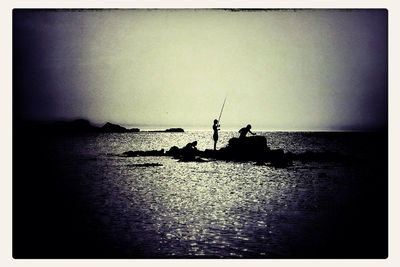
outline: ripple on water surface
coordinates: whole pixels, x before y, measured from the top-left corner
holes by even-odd
[[[192,133],[156,133],[96,135],[88,136],[77,141],[68,141],[69,153],[80,156],[65,163],[67,175],[81,178],[83,194],[91,204],[94,213],[91,219],[100,225],[106,234],[119,246],[124,247],[127,254],[135,255],[135,250],[139,250],[147,257],[284,257],[292,253],[291,249],[305,242],[312,243],[312,231],[318,230],[318,218],[324,215],[324,208],[329,207],[331,201],[340,190],[337,182],[343,172],[342,167],[328,166],[313,166],[309,168],[303,164],[283,169],[277,169],[267,166],[257,166],[252,163],[213,161],[201,163],[193,162],[181,162],[169,157],[146,157],[128,158],[118,157],[117,154],[130,150],[146,150],[168,148],[174,145],[181,147],[194,140],[198,140],[200,150],[213,146],[208,132],[194,132]],[[269,140],[269,144],[279,144],[280,137],[275,139],[269,133],[265,133]],[[235,132],[221,134],[221,142],[229,139]],[[300,150],[306,147],[296,144],[297,148],[291,148]],[[84,157],[97,159],[82,161]]]

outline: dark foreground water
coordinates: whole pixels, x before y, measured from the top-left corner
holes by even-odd
[[[192,162],[181,162],[169,157],[147,157],[125,158],[117,155],[128,150],[168,149],[175,144],[180,147],[197,139],[199,149],[212,148],[212,131],[194,131],[182,133],[146,133],[88,134],[57,136],[44,136],[18,132],[14,134],[13,163],[13,256],[17,258],[383,258],[387,257],[387,200],[387,133],[335,133],[267,132],[258,134],[267,136],[268,144],[273,149],[281,148],[294,153],[334,151],[345,155],[346,160],[331,162],[296,162],[289,168],[275,168],[271,166],[258,166],[251,162],[235,162],[211,161],[202,163]],[[219,147],[226,145],[230,137],[235,136],[235,132],[221,132]]]

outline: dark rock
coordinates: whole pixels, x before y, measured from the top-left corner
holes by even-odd
[[[238,138],[231,138],[228,143],[228,148],[234,149],[238,149],[248,151],[262,151],[269,150],[266,137],[262,136],[250,136],[252,137]]]
[[[138,128],[130,128],[132,129],[128,129],[127,132],[140,132],[140,129]]]
[[[121,126],[107,122],[107,123],[99,129],[103,132],[127,132],[129,131],[125,128]]]
[[[164,156],[164,149],[162,149],[160,150],[142,151],[129,151],[122,153],[122,155],[121,156],[125,157],[129,157],[146,156]]]
[[[138,132],[141,130],[137,128],[126,129],[126,128],[116,124],[114,124],[107,122],[106,124],[99,129],[102,132],[112,133],[129,132]]]
[[[171,129],[166,129],[165,132],[183,132],[185,131],[181,128],[169,128]]]
[[[196,156],[194,157],[184,157],[179,160],[181,162],[208,162],[208,160],[206,160],[200,157]]]
[[[180,149],[176,146],[174,146],[170,148],[166,153],[166,155],[171,156],[178,156],[180,152]]]
[[[182,148],[175,146],[171,147],[165,154],[164,150],[158,151],[129,151],[122,154],[122,156],[130,157],[139,156],[172,156],[184,162],[191,161],[202,162],[206,161],[203,158],[232,161],[254,161],[256,165],[262,166],[269,162],[269,166],[272,166],[278,168],[284,168],[292,165],[294,160],[307,161],[330,161],[343,160],[343,156],[337,153],[327,152],[312,152],[308,151],[304,153],[296,154],[290,152],[286,153],[281,149],[272,150],[268,147],[266,137],[262,136],[252,136],[254,137],[236,138],[231,138],[229,141],[227,146],[217,150],[206,149],[205,151],[199,151],[196,147],[197,141],[188,144]]]
[[[251,136],[253,137],[237,138],[232,138],[230,139],[226,148],[221,149],[222,155],[228,159],[241,160],[256,160],[265,159],[270,150],[269,146],[268,148],[266,137],[262,136]]]
[[[144,156],[161,156],[165,155],[164,150],[165,149],[160,149],[162,150],[156,150],[148,151],[144,153]]]
[[[269,150],[266,137],[262,136],[250,136],[252,137],[238,138],[231,138],[228,142],[228,148],[234,150],[246,151],[255,152]]]
[[[275,150],[270,150],[267,154],[267,159],[271,164],[273,167],[280,168],[291,166],[293,164],[291,156],[289,154],[285,154],[283,150],[282,149],[279,149]]]
[[[221,151],[209,149],[204,150],[206,151],[199,151],[199,155],[206,158],[214,158],[218,157],[219,154],[221,154]]]
[[[166,153],[166,155],[172,156],[176,158],[180,158],[182,160],[187,161],[191,161],[195,160],[196,156],[199,156],[199,152],[196,146],[197,146],[197,141],[193,141],[195,142],[188,143],[185,147],[181,148],[181,149],[176,146],[171,147]]]
[[[122,152],[122,156],[129,157],[134,157],[139,155],[139,153],[138,153],[139,151],[128,151],[123,153]]]
[[[163,166],[162,164],[158,163],[146,163],[142,164],[131,164],[127,166],[129,167],[150,167]]]
[[[270,160],[271,166],[275,167],[276,168],[285,168],[293,165],[293,161],[286,157],[282,157],[280,158],[271,158]]]

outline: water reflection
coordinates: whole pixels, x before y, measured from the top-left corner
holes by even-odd
[[[131,202],[139,204],[138,208],[152,219],[150,224],[154,225],[159,239],[158,243],[163,254],[182,256],[188,255],[221,256],[240,256],[251,252],[251,243],[259,247],[259,240],[255,240],[254,231],[267,228],[265,221],[268,220],[268,211],[273,210],[272,206],[281,205],[287,187],[286,183],[278,183],[268,178],[277,175],[263,171],[264,175],[260,175],[261,170],[250,163],[238,163],[210,162],[201,164],[195,163],[177,163],[171,160],[169,163],[165,162],[161,173],[155,168],[142,169],[138,168],[132,171],[130,193]]]
[[[343,172],[328,166],[324,171],[327,175],[319,176],[321,165],[317,168],[303,164],[283,169],[277,169],[266,166],[256,166],[252,163],[214,161],[202,163],[188,162],[180,162],[168,157],[151,157],[123,158],[109,154],[116,154],[131,150],[145,150],[167,148],[173,145],[181,146],[193,140],[199,140],[199,149],[207,142],[212,146],[212,138],[205,133],[176,134],[172,140],[166,138],[169,133],[130,135],[109,135],[106,141],[104,135],[90,137],[85,145],[75,146],[71,145],[68,154],[87,149],[84,154],[88,157],[96,156],[96,160],[86,161],[79,160],[66,162],[65,176],[82,181],[82,194],[92,206],[94,211],[89,218],[119,247],[123,247],[128,255],[137,255],[138,250],[147,257],[283,257],[296,255],[292,249],[300,247],[305,243],[313,244],[314,240],[324,240],[319,237],[315,239],[309,238],[318,227],[320,217],[324,216],[324,211],[332,205],[330,201],[340,191],[341,185],[337,182]],[[163,165],[143,168],[138,164],[156,163]],[[224,137],[222,132],[221,139],[230,137],[228,133]],[[118,137],[121,143],[114,142]]]

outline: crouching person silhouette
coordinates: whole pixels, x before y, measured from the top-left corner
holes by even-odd
[[[239,138],[242,139],[246,137],[247,133],[251,133],[252,135],[256,135],[255,133],[251,132],[251,125],[249,124],[245,127],[240,129],[239,131],[240,135]]]
[[[186,161],[194,160],[196,155],[198,151],[197,147],[197,141],[193,141],[195,142],[188,143],[183,149],[182,147],[182,158],[185,162]]]

